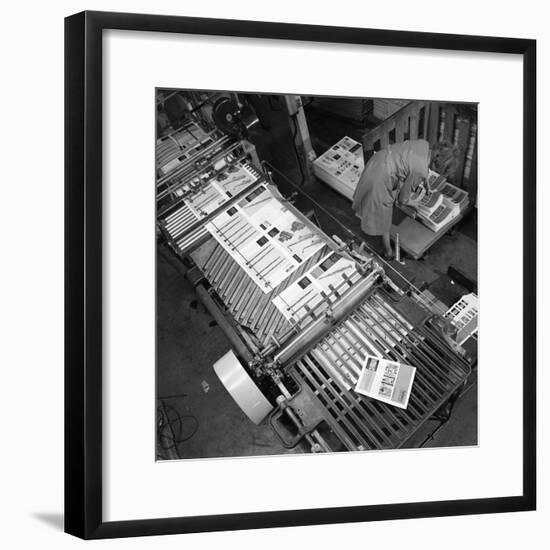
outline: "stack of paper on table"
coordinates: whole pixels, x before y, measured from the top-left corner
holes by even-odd
[[[430,169],[428,180],[432,191],[424,196],[417,207],[418,220],[422,222],[428,228],[435,232],[439,231],[451,221],[456,218],[467,205],[469,200],[468,193],[445,180],[446,179]]]
[[[313,162],[313,169],[315,176],[323,181],[350,200],[352,199],[356,187],[364,168],[363,149],[360,143],[347,136],[345,136]]]

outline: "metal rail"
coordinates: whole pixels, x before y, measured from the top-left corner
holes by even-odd
[[[196,166],[197,161],[211,161],[207,154],[219,151],[225,155],[232,151],[230,146],[226,152],[224,148],[230,143],[230,138],[224,136],[206,147],[196,152],[196,154],[184,160],[169,173],[157,179],[157,189],[165,184],[166,188],[157,193],[157,201],[161,200],[168,194],[174,192],[178,184],[169,184],[169,182],[179,177],[183,178],[186,176],[185,171]],[[179,185],[184,185],[180,181]]]

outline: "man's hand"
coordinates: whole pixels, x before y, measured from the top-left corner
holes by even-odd
[[[426,191],[425,187],[421,184],[417,186],[417,187],[410,195],[406,203],[404,203],[410,206],[414,206],[420,202],[425,195]]]

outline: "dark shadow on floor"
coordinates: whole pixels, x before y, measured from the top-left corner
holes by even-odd
[[[64,531],[64,515],[61,513],[51,513],[39,512],[33,514],[33,517],[39,521],[57,530]]]
[[[157,395],[160,405],[165,407],[173,424],[178,454],[182,458],[228,457],[270,455],[303,452],[301,448],[285,449],[273,431],[265,422],[259,426],[251,422],[232,398],[214,372],[213,364],[230,350],[230,342],[197,297],[193,286],[160,250],[157,261]],[[157,448],[157,460],[177,457],[168,457],[166,446]]]

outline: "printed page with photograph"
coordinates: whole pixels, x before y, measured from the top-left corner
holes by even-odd
[[[362,394],[395,406],[406,409],[407,407],[414,379],[416,368],[412,366],[390,361],[373,356],[367,356],[364,361],[363,368],[356,387],[356,391]]]

